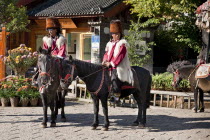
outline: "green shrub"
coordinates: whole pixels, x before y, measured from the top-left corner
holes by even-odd
[[[190,89],[189,83],[188,81],[183,79],[180,83],[179,86],[179,88],[175,89],[173,88],[172,84],[173,78],[173,74],[172,74],[168,72],[164,72],[166,73],[157,74],[153,75],[152,78],[152,89],[155,90],[159,90],[174,91],[189,91]]]

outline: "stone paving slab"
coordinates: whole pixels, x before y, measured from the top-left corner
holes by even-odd
[[[95,130],[91,130],[91,126],[93,119],[93,105],[90,103],[69,101],[65,104],[67,105],[65,109],[66,110],[67,122],[60,122],[58,115],[57,127],[50,128],[48,122],[48,128],[41,128],[40,126],[42,118],[42,107],[0,107],[0,140],[68,140],[66,139],[75,140],[120,140],[182,140],[210,140],[210,109],[208,109],[203,113],[195,113],[191,110],[185,109],[179,109],[155,107],[151,106],[148,110],[147,123],[147,127],[143,129],[136,127],[132,127],[130,126],[135,119],[137,112],[137,108],[131,109],[133,108],[117,107],[115,108],[109,107],[110,125],[111,125],[109,131],[103,131],[101,130],[103,123],[103,115],[101,105],[100,108],[100,126]]]

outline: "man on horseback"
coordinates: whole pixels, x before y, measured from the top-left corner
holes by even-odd
[[[112,20],[110,23],[110,33],[112,38],[111,39],[107,44],[105,49],[105,53],[103,59],[102,65],[103,65],[110,68],[111,72],[111,87],[110,92],[116,96],[117,98],[114,100],[119,100],[121,89],[122,84],[126,83],[133,86],[134,85],[133,74],[131,70],[130,63],[128,56],[127,46],[128,47],[129,46],[128,42],[124,39],[122,39],[123,35],[122,32],[122,28],[120,20]]]
[[[65,59],[66,55],[66,42],[67,42],[65,37],[61,34],[61,26],[57,18],[50,17],[46,19],[46,28],[49,33],[48,35],[43,37],[43,49],[47,49],[46,50],[50,49],[51,51],[52,56],[55,56],[59,58],[58,60],[59,60],[61,67],[62,70],[62,61]],[[33,84],[36,84],[36,82],[38,75],[38,70],[35,75],[33,77]]]

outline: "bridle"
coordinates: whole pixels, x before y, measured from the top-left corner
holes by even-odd
[[[176,83],[177,82],[176,77],[178,77],[180,74],[178,70],[178,69],[174,72],[172,73],[174,73],[173,82]]]
[[[70,79],[71,82],[74,80],[74,77],[73,77],[74,76],[74,73],[76,68],[76,66],[72,64],[70,64],[71,65],[71,70],[70,70],[70,73],[68,73],[65,77],[65,78],[61,80],[64,80],[64,83],[67,83],[69,80]],[[71,74],[70,74],[71,73]]]
[[[45,76],[46,76],[50,79],[49,80],[46,84],[40,83],[42,84],[40,88],[39,87],[40,94],[44,88],[49,86],[50,84],[51,86],[51,83],[53,80],[51,73],[52,71],[53,62],[54,61],[50,60],[50,67],[48,71],[46,72],[42,71],[41,68],[40,64],[38,62],[38,72],[41,78]]]

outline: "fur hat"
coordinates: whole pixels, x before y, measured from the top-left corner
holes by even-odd
[[[58,19],[51,17],[47,18],[46,19],[46,29],[55,28],[61,28],[61,26],[58,20]]]
[[[110,33],[122,33],[122,28],[121,21],[119,20],[112,20],[110,23]]]

